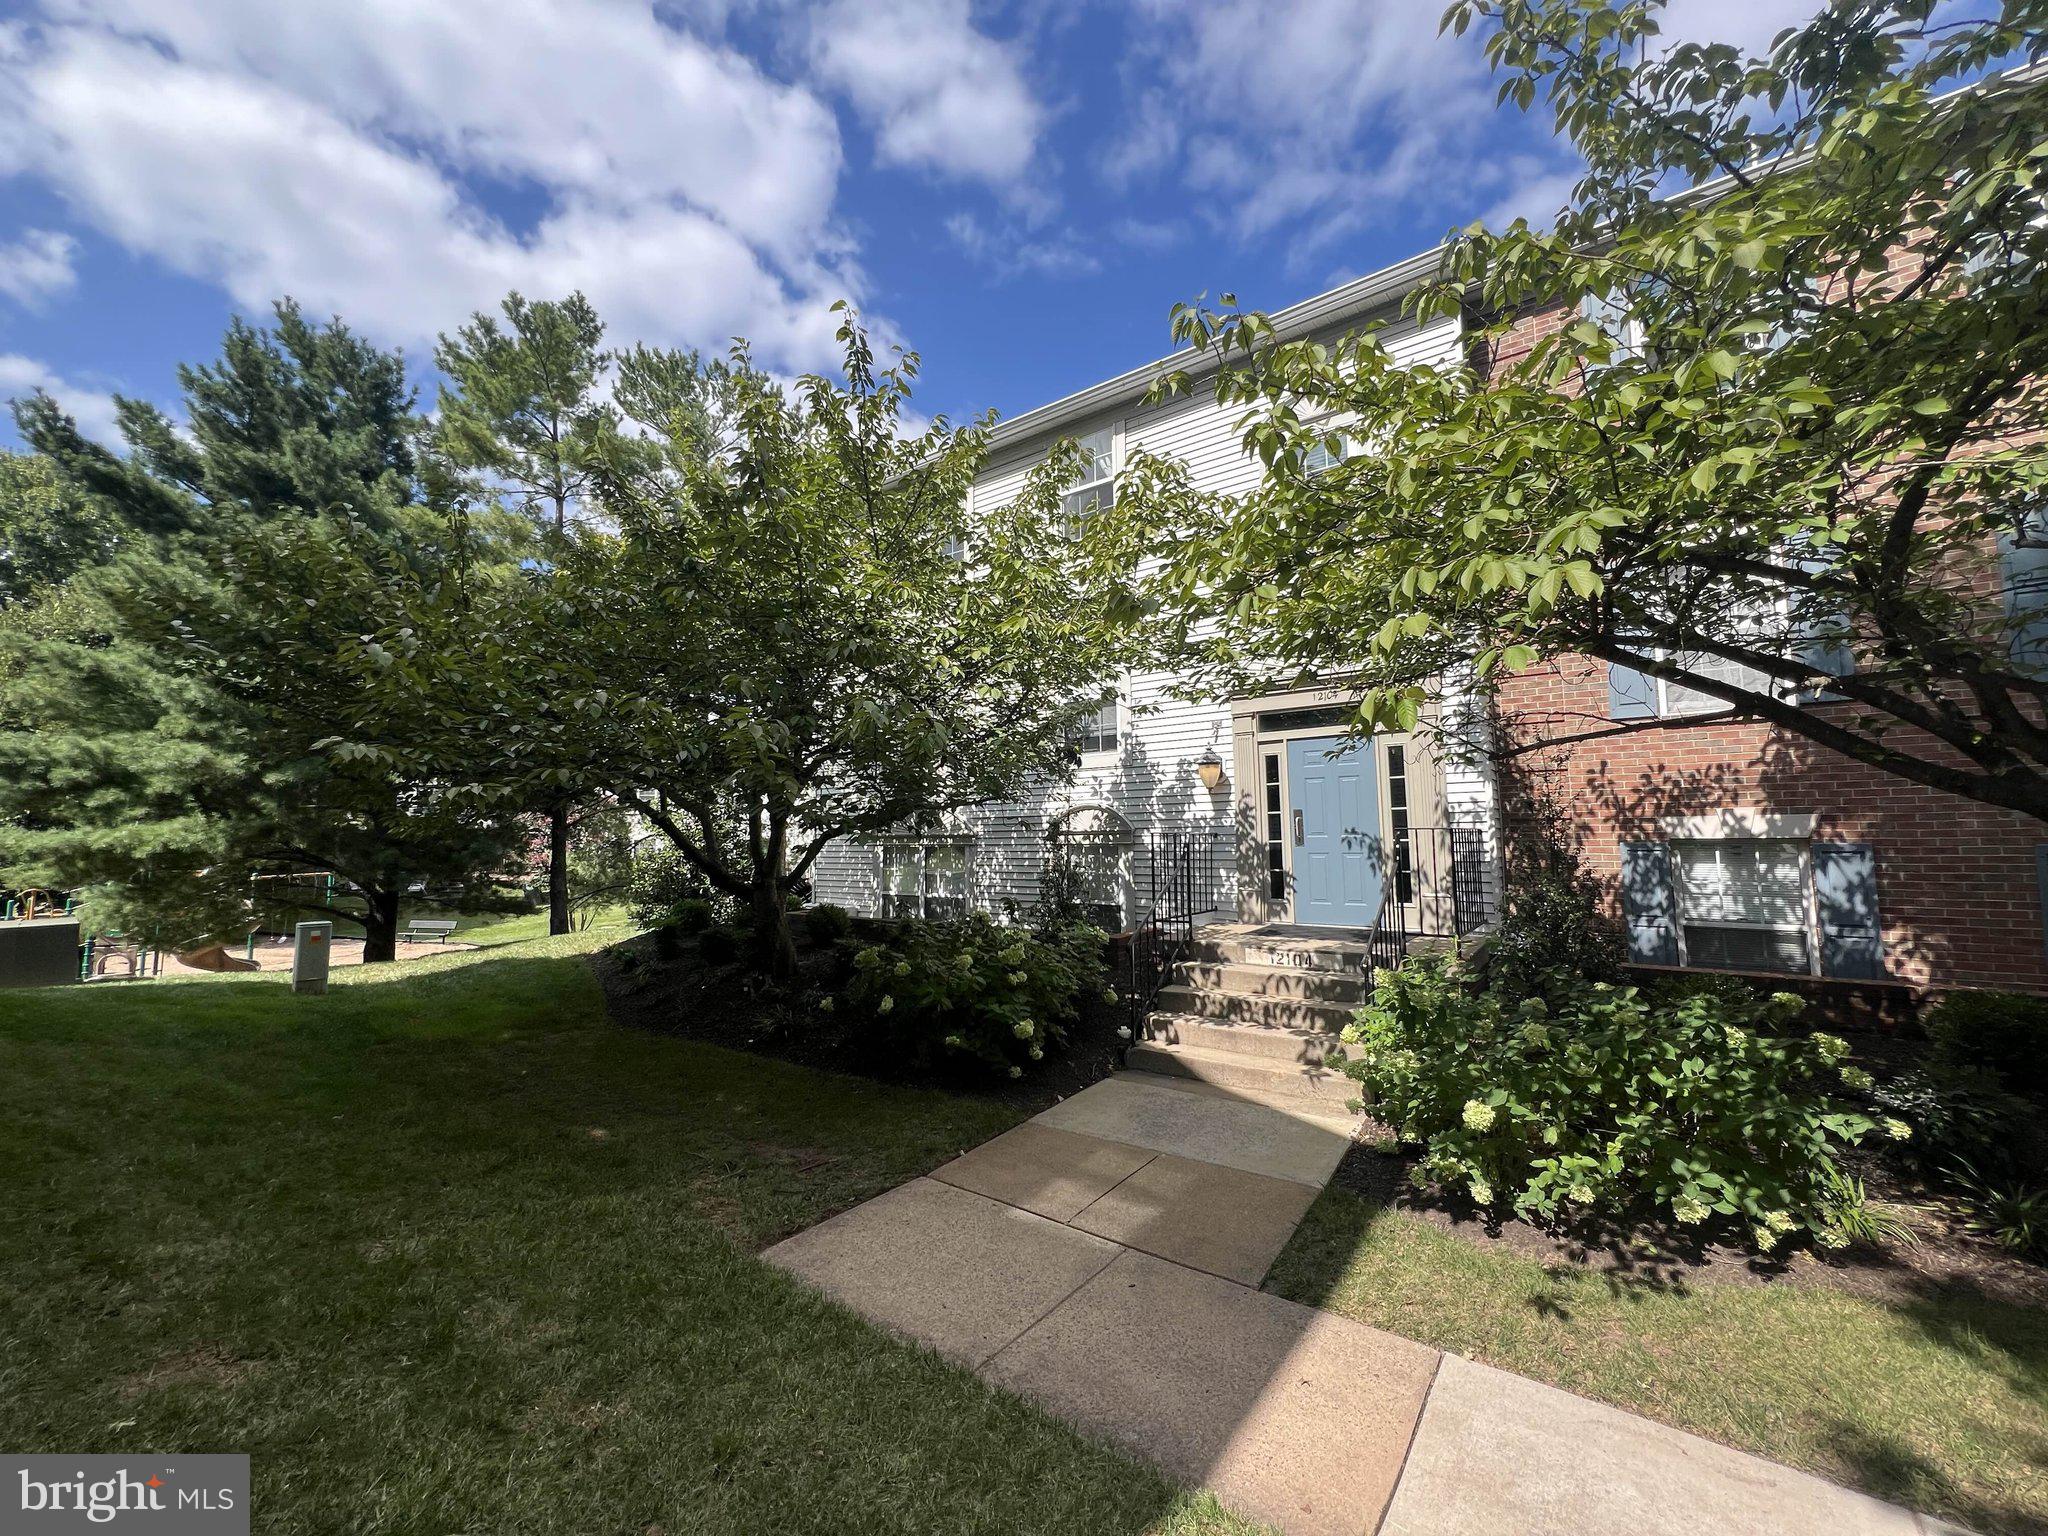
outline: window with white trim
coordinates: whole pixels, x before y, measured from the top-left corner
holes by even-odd
[[[882,871],[881,916],[893,918],[950,918],[964,915],[967,909],[968,842],[960,837],[929,842],[893,841],[882,844]]]
[[[1113,505],[1114,447],[1113,428],[1103,428],[1077,438],[1077,443],[1085,457],[1080,476],[1062,498],[1062,512],[1069,533],[1078,533],[1089,518]]]
[[[1311,478],[1320,477],[1349,459],[1355,451],[1351,438],[1343,434],[1337,434],[1332,437],[1319,437],[1304,454],[1304,473]]]
[[[1807,974],[1814,968],[1806,843],[1794,840],[1742,840],[1674,841],[1671,846],[1681,964],[1703,968]]]
[[[1676,657],[1678,664],[1698,675],[1721,681],[1742,689],[1767,694],[1777,692],[1777,686],[1770,674],[1723,657],[1703,654]],[[1734,707],[1729,701],[1716,695],[1659,678],[1659,716],[1684,716],[1727,710]]]
[[[1119,750],[1121,739],[1121,714],[1119,700],[1113,694],[1078,717],[1070,733],[1074,749],[1084,757],[1115,754]]]

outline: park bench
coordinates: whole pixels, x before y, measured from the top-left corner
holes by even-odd
[[[400,942],[423,942],[429,940],[445,943],[449,940],[457,926],[457,920],[427,919],[416,919],[409,922],[399,935]]]

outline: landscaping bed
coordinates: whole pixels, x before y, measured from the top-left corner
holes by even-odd
[[[1093,994],[1085,999],[1063,1045],[1015,1080],[992,1072],[972,1058],[918,1062],[889,1047],[859,1014],[819,1010],[818,1001],[848,986],[854,957],[867,942],[888,940],[892,924],[860,922],[849,940],[823,943],[798,926],[798,975],[785,983],[768,982],[742,959],[706,958],[703,935],[681,935],[665,949],[654,934],[642,935],[593,957],[611,1018],[632,1028],[688,1038],[802,1065],[895,1083],[937,1086],[1030,1113],[1079,1091],[1114,1071],[1122,1044],[1115,1031],[1129,1022],[1128,1008]]]

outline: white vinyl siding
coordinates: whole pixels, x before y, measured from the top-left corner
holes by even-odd
[[[1203,787],[1196,771],[1204,757],[1233,761],[1232,722],[1228,700],[1182,698],[1170,674],[1143,671],[1118,680],[1113,740],[1100,728],[1070,783],[1039,785],[1011,803],[965,808],[948,822],[972,843],[964,874],[968,904],[1001,914],[1005,899],[1025,906],[1035,899],[1060,817],[1078,808],[1101,807],[1118,812],[1139,844],[1157,833],[1212,828],[1220,840],[1215,865],[1224,872],[1236,868],[1235,823],[1241,807],[1253,804],[1259,786],[1229,782],[1216,794]],[[1138,450],[1181,460],[1199,489],[1240,494],[1258,486],[1263,467],[1242,445],[1239,407],[1218,405],[1205,382],[1197,382],[1190,393],[1156,403],[1137,402],[999,447],[970,493],[969,523],[1014,500],[1029,473],[1065,435],[1081,441],[1102,471],[1070,492],[1068,516],[1086,516],[1085,498],[1110,490],[1109,472]],[[879,914],[884,900],[882,849],[843,841],[827,849],[812,867],[815,899]],[[1487,864],[1482,876],[1492,891],[1497,844],[1491,767],[1477,754],[1472,762],[1442,767],[1452,826],[1469,829]],[[1460,353],[1460,326],[1454,317],[1422,326],[1394,318],[1382,338],[1401,362],[1452,363]],[[1123,856],[1117,878],[1128,893],[1143,850]],[[1324,334],[1330,337],[1366,323],[1362,313]],[[1107,908],[1109,872],[1099,871],[1098,895]],[[1475,730],[1484,726],[1475,705],[1471,707]]]

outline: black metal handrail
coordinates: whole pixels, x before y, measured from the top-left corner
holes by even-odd
[[[1390,882],[1382,894],[1380,905],[1367,941],[1368,965],[1370,973],[1394,969],[1407,957],[1409,941],[1405,904],[1399,899],[1396,887]]]
[[[1129,1013],[1129,1038],[1134,1041],[1151,1037],[1151,1016],[1158,994],[1176,965],[1193,951],[1195,914],[1213,908],[1215,839],[1204,832],[1173,831],[1153,835],[1142,847],[1146,880],[1139,916],[1126,938],[1118,983]],[[1198,906],[1200,894],[1213,898]]]

